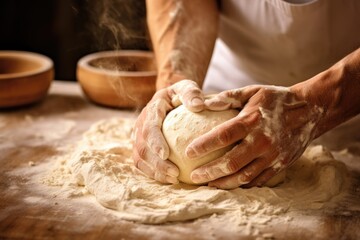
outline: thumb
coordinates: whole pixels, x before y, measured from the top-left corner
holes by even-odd
[[[170,87],[169,86],[168,92],[172,100],[171,104],[175,107],[182,104],[188,109],[193,112],[199,112],[203,110],[205,106],[204,101],[204,96],[202,91],[196,82],[195,82],[191,80],[183,80],[181,81],[176,83]]]
[[[224,91],[216,95],[213,95],[207,99],[206,99],[204,103],[207,109],[215,111],[220,111],[235,108],[242,108],[254,94],[260,90],[262,88],[258,85],[253,85],[247,87],[235,89]]]

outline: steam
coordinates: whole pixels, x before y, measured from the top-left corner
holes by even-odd
[[[145,50],[149,49],[150,41],[147,33],[146,22],[146,16],[145,1],[119,0],[89,0],[89,9],[91,17],[92,25],[90,29],[97,43],[96,51],[109,50],[117,50],[130,49]],[[126,91],[126,83],[115,76],[109,76],[107,80],[115,91],[119,98],[119,101],[124,98],[137,104],[139,96],[136,96]],[[124,71],[123,61],[118,61],[114,57],[111,70],[117,72]],[[97,67],[104,69],[109,69],[109,62],[104,61],[102,62],[98,62]]]
[[[89,8],[92,24],[90,27],[91,32],[94,34],[94,38],[97,42],[98,50],[109,50],[132,49],[149,49],[149,42],[146,27],[145,5],[144,1],[114,0],[90,0]]]

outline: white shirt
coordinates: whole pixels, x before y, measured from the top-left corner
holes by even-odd
[[[237,88],[252,84],[265,84],[287,86],[306,80],[326,69],[346,55],[360,47],[360,0],[313,0],[309,1],[299,0],[223,0],[221,4],[221,13],[219,34],[204,85],[204,90],[208,92],[218,92],[226,89]]]

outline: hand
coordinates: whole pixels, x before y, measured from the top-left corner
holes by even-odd
[[[178,183],[179,170],[175,165],[168,160],[169,154],[169,148],[163,135],[161,130],[163,121],[167,113],[182,103],[190,110],[196,112],[203,110],[204,106],[204,98],[201,90],[195,82],[190,80],[182,80],[167,88],[157,91],[151,100],[140,114],[135,124],[134,134],[135,140],[133,150],[133,158],[135,166],[151,178],[163,183]]]
[[[205,155],[210,152],[232,144],[237,143],[232,149],[223,156],[194,170],[191,175],[192,180],[197,183],[209,182],[208,186],[213,186],[224,189],[231,189],[240,186],[261,186],[276,174],[291,164],[300,157],[314,136],[314,131],[324,110],[304,100],[304,98],[284,87],[262,86],[256,85],[238,89],[225,91],[206,101],[205,104],[208,109],[218,111],[233,108],[243,108],[238,116],[220,125],[211,131],[196,139],[187,147],[186,154],[190,157],[195,158]]]

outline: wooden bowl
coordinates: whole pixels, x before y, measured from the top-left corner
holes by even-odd
[[[53,64],[52,60],[45,56],[35,53],[19,51],[0,51],[0,108],[5,108],[25,105],[39,101],[45,97],[52,81],[54,77]]]
[[[139,108],[145,106],[155,92],[156,78],[157,74],[155,61],[153,52],[126,50],[122,51],[109,51],[93,53],[82,58],[78,61],[77,70],[77,78],[86,96],[92,101],[99,104],[112,107],[127,108]]]

